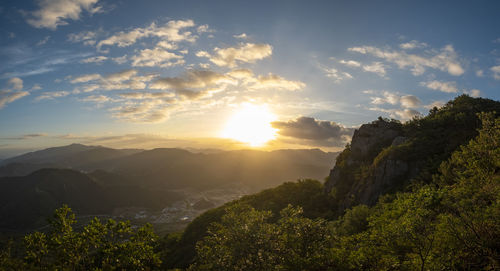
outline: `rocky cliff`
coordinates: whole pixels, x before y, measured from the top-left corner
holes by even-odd
[[[480,124],[477,113],[482,112],[500,112],[500,103],[488,99],[474,98],[462,95],[449,102],[440,109],[432,109],[428,116],[410,121],[403,124],[398,121],[380,118],[372,123],[365,124],[355,131],[351,143],[338,157],[336,163],[325,184],[325,191],[334,198],[339,214],[348,208],[359,204],[374,205],[381,195],[407,189],[409,184],[428,182],[436,172],[442,161],[448,159],[451,153],[477,135],[477,130]]]

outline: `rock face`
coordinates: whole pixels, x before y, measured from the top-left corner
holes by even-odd
[[[354,133],[351,144],[339,157],[335,166],[331,171],[327,181],[325,184],[325,189],[327,193],[333,194],[338,203],[339,212],[358,204],[372,205],[376,203],[380,195],[384,194],[397,187],[399,183],[411,176],[415,176],[418,171],[417,167],[414,163],[402,160],[397,160],[391,159],[391,155],[385,155],[380,152],[384,149],[393,146],[399,146],[407,142],[407,138],[402,136],[402,125],[398,122],[380,119],[369,124],[364,124],[357,130]]]

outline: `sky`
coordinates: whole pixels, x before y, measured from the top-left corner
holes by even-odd
[[[255,148],[268,149],[291,148],[319,148],[330,151],[341,150],[349,140],[355,128],[380,116],[406,121],[416,116],[423,116],[434,106],[438,107],[461,94],[499,100],[500,77],[500,2],[496,1],[162,1],[58,0],[18,1],[8,0],[0,2],[0,159],[31,150],[76,143],[124,148],[178,147],[200,149],[215,148],[226,149]],[[248,140],[249,135],[259,138]]]

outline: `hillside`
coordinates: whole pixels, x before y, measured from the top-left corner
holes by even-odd
[[[161,148],[150,150],[120,150],[101,147],[73,144],[68,146],[47,149],[18,156],[3,161],[0,167],[0,176],[23,176],[43,168],[68,168],[86,172],[103,171],[122,176],[124,183],[153,189],[180,189],[187,188],[199,190],[204,190],[230,186],[243,186],[253,192],[278,185],[286,181],[291,181],[301,178],[312,178],[321,179],[327,176],[330,167],[338,153],[327,153],[317,149],[305,150],[280,150],[271,152],[251,150],[223,151],[204,153],[196,153],[185,150],[173,148]]]
[[[485,120],[481,121],[477,113],[482,112],[492,112],[490,119],[497,117],[497,124],[500,110],[500,102],[484,99],[477,99],[461,95],[440,109],[433,109],[428,116],[403,124],[397,121],[380,119],[368,124],[362,125],[355,133],[352,141],[339,156],[324,186],[312,180],[287,184],[246,197],[205,213],[193,221],[180,236],[171,235],[164,238],[164,263],[167,268],[186,267],[195,260],[195,245],[207,235],[207,229],[216,230],[212,226],[219,225],[216,229],[221,231],[230,230],[239,231],[230,225],[238,225],[238,220],[219,226],[225,214],[231,215],[233,219],[240,219],[249,213],[228,213],[234,206],[247,205],[259,212],[271,211],[272,216],[266,220],[274,224],[279,219],[281,210],[289,204],[303,207],[303,216],[308,219],[325,219],[332,222],[337,234],[351,235],[366,230],[368,225],[368,216],[389,221],[400,216],[384,218],[383,208],[401,208],[390,204],[401,204],[395,198],[412,198],[419,201],[419,193],[424,193],[429,185],[435,187],[440,176],[460,173],[445,172],[446,165],[456,163],[460,153],[470,141],[479,135],[478,129],[485,126]],[[494,152],[479,158],[477,153],[473,153],[474,159],[490,159],[488,179],[494,187],[499,185],[498,173],[500,169],[498,152],[499,148],[498,137],[499,126],[486,121],[493,131],[489,145],[471,142],[483,148],[489,148]],[[403,207],[408,213],[403,215],[411,216],[414,207]],[[494,198],[500,196],[500,191],[493,190],[490,195]],[[197,253],[219,253],[208,248]],[[344,266],[340,269],[357,269],[361,266],[353,267]],[[237,248],[228,243],[228,250]],[[225,257],[220,254],[213,254],[212,257]],[[380,226],[384,228],[384,221],[380,221]],[[354,249],[345,253],[356,253]],[[347,239],[355,243],[357,239]],[[448,181],[452,184],[458,180]],[[398,191],[407,192],[400,195]],[[367,205],[374,206],[371,210]],[[486,208],[491,203],[486,202]],[[422,238],[427,238],[424,232]],[[493,244],[498,247],[498,242]]]
[[[41,169],[26,176],[18,177],[6,177],[0,178],[0,228],[11,230],[33,229],[47,224],[46,220],[52,214],[54,210],[66,204],[73,209],[80,215],[106,215],[110,216],[115,208],[124,207],[139,207],[160,209],[183,197],[173,192],[158,190],[148,190],[140,187],[119,185],[109,186],[103,186],[97,182],[109,183],[102,177],[98,178],[76,171],[68,169]],[[113,175],[107,174],[106,179],[111,179]]]

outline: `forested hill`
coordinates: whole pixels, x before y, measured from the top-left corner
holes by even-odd
[[[313,180],[290,183],[249,196],[203,214],[192,222],[180,236],[171,235],[164,238],[164,267],[186,267],[195,261],[197,269],[223,269],[229,266],[242,267],[245,260],[259,262],[251,267],[260,270],[259,263],[273,270],[280,266],[287,270],[300,270],[419,269],[422,265],[434,269],[457,269],[477,267],[499,268],[500,244],[500,164],[500,102],[462,95],[447,103],[444,107],[431,109],[428,115],[403,124],[394,120],[379,119],[363,126],[355,132],[352,142],[339,156],[325,185]],[[277,247],[263,245],[266,238],[276,238]],[[257,259],[251,254],[257,251],[267,256]],[[286,209],[289,203],[297,209]]]
[[[196,270],[500,270],[500,166],[500,103],[492,100],[460,96],[439,109],[432,109],[428,116],[405,123],[381,119],[362,127],[356,132],[352,142],[339,157],[326,184],[313,180],[304,180],[285,184],[242,198],[206,212],[194,220],[182,233],[167,235],[157,241],[145,227],[134,232],[122,224],[127,238],[118,243],[107,236],[114,236],[118,230],[111,221],[104,225],[94,221],[82,232],[73,232],[70,227],[56,227],[67,224],[67,210],[63,209],[57,212],[54,228],[49,235],[34,234],[26,237],[24,252],[3,251],[0,264],[20,269],[33,268],[57,269],[63,266],[70,266],[74,269],[109,268],[171,269],[176,268]],[[48,248],[37,254],[35,241]],[[126,262],[113,262],[108,259],[120,259]],[[91,247],[86,240],[94,240]]]

